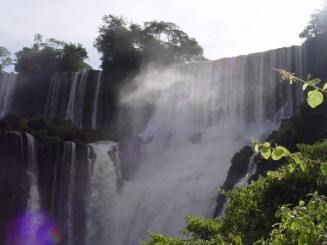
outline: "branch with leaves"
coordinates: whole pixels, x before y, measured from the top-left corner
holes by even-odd
[[[304,157],[300,152],[292,153],[286,148],[282,146],[277,145],[273,146],[268,142],[261,142],[256,138],[252,136],[251,139],[251,145],[255,152],[260,152],[261,156],[266,160],[271,159],[277,161],[284,157],[291,159],[293,163],[298,164],[302,170],[305,171],[308,162],[312,163],[319,164],[322,174],[327,178],[327,163],[310,159]],[[291,85],[296,82],[299,82],[303,83],[302,89],[305,90],[309,87],[313,88],[314,90],[308,92],[307,98],[307,102],[310,107],[315,108],[323,102],[323,94],[327,92],[327,81],[322,87],[316,86],[322,81],[318,77],[310,81],[311,77],[310,73],[307,77],[307,81],[301,79],[294,74],[289,72],[285,70],[277,69],[273,69],[281,74],[282,81],[289,81]],[[291,164],[289,170],[292,171],[294,170],[294,165]]]
[[[317,86],[321,81],[321,79],[317,78],[310,80],[312,75],[308,74],[307,77],[307,81],[303,80],[298,77],[293,73],[291,73],[285,70],[279,69],[275,69],[274,67],[274,70],[281,74],[282,81],[289,81],[291,85],[292,84],[296,82],[299,82],[303,83],[302,89],[305,90],[309,87],[309,88],[313,88],[314,90],[309,91],[307,95],[307,103],[308,103],[310,107],[314,108],[321,104],[323,101],[323,93],[327,93],[327,82],[325,82],[322,88],[318,86]]]

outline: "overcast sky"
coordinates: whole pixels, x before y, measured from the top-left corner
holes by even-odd
[[[93,47],[93,42],[98,33],[98,29],[102,22],[102,17],[109,14],[120,15],[131,21],[141,24],[145,21],[161,20],[175,23],[191,37],[195,38],[204,49],[206,58],[216,59],[250,53],[299,44],[302,42],[298,36],[310,19],[310,15],[317,9],[322,7],[323,0],[178,0],[49,0],[1,0],[0,27],[0,46],[6,47],[13,54],[25,46],[29,47],[33,44],[34,34],[39,32],[46,38],[54,38],[67,42],[80,43],[87,48],[89,58],[88,62],[93,68],[98,69],[100,64],[99,55]]]

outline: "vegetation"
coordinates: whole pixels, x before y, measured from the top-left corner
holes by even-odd
[[[305,28],[299,35],[300,38],[304,38],[305,40],[309,40],[325,34],[326,34],[327,28],[327,1],[325,1],[324,8],[321,10],[317,11],[311,15],[311,19],[307,26]]]
[[[186,218],[187,225],[183,233],[192,236],[188,239],[167,237],[159,234],[149,234],[152,240],[148,242],[143,242],[142,245],[163,244],[265,244],[317,244],[310,241],[327,242],[326,232],[327,232],[326,219],[327,221],[326,200],[322,195],[327,195],[327,173],[325,169],[327,157],[327,140],[313,145],[299,145],[300,152],[298,154],[305,156],[307,160],[302,165],[289,158],[288,163],[276,171],[269,172],[266,177],[261,177],[257,180],[243,187],[237,187],[226,193],[227,197],[231,199],[226,208],[225,217],[211,220],[200,218]],[[324,151],[324,155],[320,154]]]
[[[11,59],[9,50],[7,48],[0,46],[0,72],[2,72],[4,68],[4,67],[8,66],[12,64],[12,59]]]
[[[97,136],[96,132],[90,130],[86,130],[78,129],[76,125],[69,120],[61,117],[57,117],[51,120],[46,120],[42,117],[38,117],[27,120],[23,119],[18,116],[14,114],[8,114],[1,119],[0,120],[0,133],[8,131],[26,132],[32,135],[37,138],[43,137],[52,138],[57,138],[58,140],[79,142],[88,143],[97,140]]]
[[[78,71],[92,68],[83,61],[87,58],[87,53],[85,49],[81,44],[66,43],[52,38],[43,41],[43,36],[39,34],[35,34],[34,43],[31,47],[25,47],[21,50],[16,53],[16,57],[15,70],[16,71],[22,74],[34,74],[41,73],[52,74],[59,71]]]
[[[103,16],[104,25],[99,28],[99,35],[95,40],[94,45],[102,55],[102,67],[104,70],[108,69],[131,70],[138,68],[143,63],[155,62],[160,64],[193,62],[205,60],[202,47],[200,47],[195,39],[191,38],[176,25],[169,22],[158,21],[144,22],[143,26],[133,23],[129,23],[122,17],[111,15]]]

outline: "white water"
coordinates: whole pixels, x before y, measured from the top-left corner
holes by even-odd
[[[96,156],[96,160],[89,157],[89,184],[88,196],[86,206],[86,214],[87,212],[86,222],[87,232],[85,236],[85,244],[107,244],[114,225],[111,218],[111,212],[113,204],[113,199],[115,198],[117,190],[117,178],[115,166],[108,154],[108,153],[113,147],[117,147],[117,143],[106,141],[100,141],[90,145]],[[91,152],[89,150],[89,156]]]
[[[58,112],[59,115],[59,112],[57,111],[59,95],[60,95],[60,86],[63,75],[58,73],[56,73],[52,76],[50,86],[47,98],[47,102],[45,108],[45,117],[50,119],[55,117]]]
[[[16,83],[18,75],[16,74],[9,74],[5,73],[3,74],[3,78],[0,82],[0,118],[6,115],[11,109],[12,102],[14,90]]]
[[[93,104],[92,116],[92,120],[91,123],[92,123],[91,127],[92,129],[96,129],[97,125],[97,118],[98,108],[99,98],[101,83],[101,76],[102,72],[100,71],[97,75],[97,80],[96,91]]]
[[[135,135],[140,134],[145,138],[154,133],[154,138],[145,148],[144,161],[132,179],[125,182],[121,192],[117,195],[110,194],[107,199],[100,199],[104,202],[110,201],[111,205],[106,218],[113,224],[108,235],[108,244],[139,244],[140,240],[144,239],[148,230],[178,237],[180,228],[185,227],[184,216],[190,214],[206,217],[212,217],[219,186],[224,182],[233,154],[249,142],[249,136],[262,137],[278,126],[283,117],[291,115],[295,106],[291,97],[296,98],[298,103],[302,98],[300,88],[285,87],[279,83],[279,76],[271,68],[283,68],[301,75],[305,69],[302,63],[302,48],[296,47],[292,49],[295,55],[291,55],[291,49],[283,49],[198,64],[191,64],[164,70],[155,70],[150,68],[136,79],[139,86],[137,90],[126,89],[122,95],[122,103],[133,110],[132,118]],[[155,109],[146,127],[142,124],[146,104],[153,104]]]
[[[76,161],[76,148],[75,143],[67,141],[65,143],[64,151],[64,155],[65,159],[69,161],[70,165],[69,173],[68,178],[68,187],[67,206],[68,210],[66,220],[67,218],[67,244],[70,245],[74,244],[73,228],[74,216],[75,215],[74,210],[74,203],[75,183]]]
[[[41,226],[43,221],[42,217],[40,213],[40,196],[38,188],[38,174],[37,161],[36,150],[37,144],[36,146],[36,141],[32,135],[26,134],[27,138],[26,156],[27,168],[27,177],[29,185],[29,194],[27,202],[25,222],[26,235],[25,242],[26,245],[33,245],[38,244],[37,232]]]
[[[73,73],[73,81],[69,98],[69,100],[66,113],[66,118],[70,119],[75,123],[77,127],[82,128],[83,124],[84,99],[86,82],[87,76],[87,72],[75,72],[77,73]]]
[[[52,77],[47,97],[47,101],[45,107],[45,117],[50,119],[58,116],[62,116],[72,121],[77,127],[82,128],[85,126],[85,99],[87,91],[86,90],[89,74],[86,70],[82,72],[65,73],[55,73]],[[97,121],[98,115],[98,107],[101,91],[101,71],[96,73],[95,80],[89,82],[94,84],[94,95],[89,95],[93,97],[92,110],[86,123],[94,130],[98,125]],[[93,84],[89,85],[93,87]]]

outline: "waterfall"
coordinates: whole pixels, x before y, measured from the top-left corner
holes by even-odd
[[[14,91],[18,75],[17,74],[13,74],[3,73],[2,76],[3,76],[1,80],[0,81],[0,118],[6,115],[12,108],[11,109],[12,104],[13,96]]]
[[[91,149],[89,152],[89,163],[89,188],[86,209],[87,216],[86,221],[86,227],[85,244],[91,245],[92,244],[108,244],[109,238],[112,230],[115,225],[112,221],[110,216],[111,210],[113,207],[113,199],[115,199],[118,186],[118,178],[116,168],[114,163],[109,156],[109,152],[116,147],[117,143],[108,141],[100,141],[90,145]],[[90,155],[96,156],[94,158]]]
[[[66,239],[66,243],[64,244],[70,245],[75,244],[74,241],[75,237],[74,230],[74,215],[76,215],[75,210],[74,202],[75,192],[75,188],[76,158],[76,145],[72,142],[66,141],[64,145],[64,149],[62,161],[63,166],[61,171],[60,194],[58,204],[59,205],[58,212],[58,224],[62,231],[65,235]]]
[[[243,146],[249,144],[249,136],[254,135],[260,139],[279,126],[281,120],[295,112],[296,107],[302,99],[301,88],[280,83],[280,76],[271,68],[283,68],[302,76],[305,69],[303,62],[304,50],[300,47],[291,47],[243,56],[195,64],[189,64],[161,70],[149,69],[135,79],[139,86],[137,90],[124,89],[120,99],[124,106],[131,108],[131,122],[135,135],[140,135],[144,139],[144,152],[143,161],[130,179],[124,183],[121,193],[112,198],[113,203],[108,215],[115,225],[110,231],[109,244],[139,244],[140,240],[145,238],[147,230],[177,236],[181,227],[185,226],[184,216],[190,213],[208,218],[213,216],[218,188],[225,179],[233,154]],[[150,117],[143,109],[150,104],[154,109]],[[145,116],[149,117],[145,127],[143,124]],[[150,141],[145,140],[150,135],[154,135]]]
[[[87,72],[76,72],[78,73],[73,73],[73,81],[70,93],[69,100],[66,113],[66,118],[70,119],[78,126],[76,127],[82,128],[83,124],[84,99],[85,89],[87,76]]]
[[[97,75],[96,91],[94,100],[93,104],[92,115],[92,119],[91,123],[92,123],[91,127],[92,129],[96,129],[97,127],[97,118],[98,108],[99,98],[101,83],[101,76],[102,72],[99,72]]]
[[[58,111],[60,110],[62,106],[57,104],[59,104],[59,99],[63,97],[64,97],[64,93],[60,93],[60,89],[62,82],[64,74],[55,73],[52,77],[51,80],[50,86],[47,98],[47,101],[45,109],[45,117],[50,119],[55,117],[56,115],[60,115],[62,114]]]
[[[121,116],[120,127],[132,128],[133,135],[123,142],[99,141],[86,146],[85,151],[81,150],[85,145],[66,142],[58,152],[62,151],[62,155],[49,182],[55,183],[48,195],[52,195],[50,207],[64,237],[62,244],[68,245],[83,244],[115,244],[134,245],[146,238],[147,231],[158,232],[179,237],[179,230],[185,226],[184,217],[188,214],[211,218],[215,209],[219,186],[224,182],[233,154],[245,145],[249,145],[249,138],[253,135],[260,139],[264,138],[270,131],[278,127],[282,119],[293,114],[297,106],[303,99],[301,87],[280,82],[280,77],[272,68],[285,69],[302,77],[305,73],[305,50],[301,47],[290,47],[253,54],[193,64],[177,65],[160,69],[151,67],[146,68],[136,77],[132,86],[123,88],[120,95],[120,108],[125,108],[128,113]],[[88,127],[95,129],[98,125],[98,105],[101,100],[103,85],[100,73],[77,72],[79,73],[57,73],[53,75],[48,93],[45,114],[47,118],[62,116],[72,120],[79,128]],[[25,141],[21,134],[17,133],[26,164],[26,181],[29,187],[25,218],[29,223],[25,244],[37,244],[35,233],[45,217],[41,215],[28,215],[40,210],[43,205],[37,186],[38,174],[36,159],[36,144],[33,136],[27,135]],[[9,82],[0,84],[0,104],[1,112],[10,110],[11,100]],[[40,165],[44,171],[48,171],[47,166]]]
[[[26,134],[27,138],[27,162],[28,166],[27,171],[27,175],[30,188],[27,206],[27,209],[32,212],[37,211],[39,211],[40,207],[40,197],[38,189],[38,170],[37,166],[36,147],[36,141],[32,135],[28,134]]]
[[[68,188],[68,193],[67,204],[68,210],[67,225],[68,241],[68,245],[74,244],[73,241],[73,226],[74,210],[74,206],[73,208],[74,202],[75,182],[75,178],[76,158],[76,150],[75,143],[69,142],[65,142],[65,153],[67,156],[67,152],[71,156],[70,163],[69,181]]]
[[[27,148],[26,153],[27,159],[26,159],[28,167],[27,168],[27,177],[29,184],[29,194],[27,204],[26,221],[25,228],[27,231],[27,236],[24,244],[29,245],[39,244],[38,240],[37,233],[41,226],[43,221],[42,216],[40,213],[40,196],[38,188],[38,173],[36,151],[36,141],[32,135],[26,134],[27,138]]]
[[[6,244],[24,244],[29,245],[40,244],[40,231],[42,228],[44,220],[42,215],[40,211],[40,196],[38,186],[38,178],[37,155],[37,146],[36,141],[32,135],[26,133],[26,142],[24,139],[24,135],[20,133],[16,132],[9,132],[7,136],[14,135],[15,147],[19,148],[16,152],[20,151],[19,155],[23,156],[21,166],[26,165],[26,176],[24,176],[26,179],[28,190],[25,211],[18,215],[15,220],[12,221],[7,229],[7,233]]]
[[[88,127],[95,129],[97,126],[98,108],[101,85],[101,71],[90,72],[84,71],[82,72],[75,72],[69,73],[65,72],[61,73],[55,73],[52,77],[47,97],[47,101],[45,107],[45,117],[50,119],[57,116],[61,116],[71,120],[78,128]],[[93,104],[89,106],[90,102]]]

